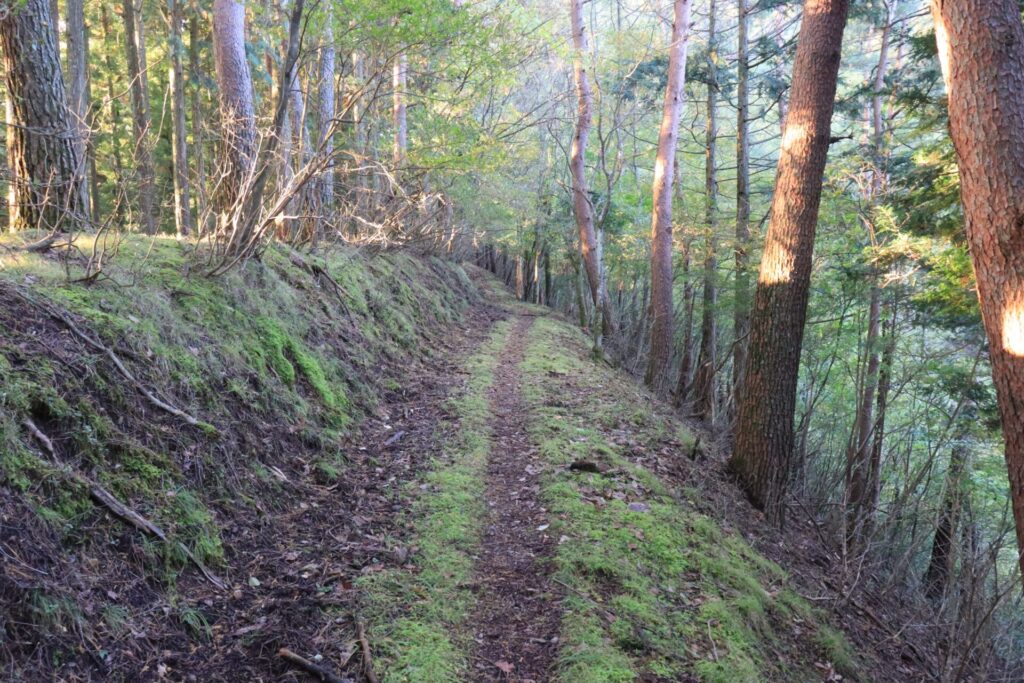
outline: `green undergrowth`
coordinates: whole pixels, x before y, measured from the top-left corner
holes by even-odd
[[[81,476],[100,484],[118,499],[161,527],[173,541],[165,545],[138,538],[145,576],[170,590],[191,564],[178,542],[215,572],[231,571],[221,532],[227,517],[252,520],[289,503],[282,480],[307,477],[320,484],[338,480],[345,468],[344,437],[359,420],[377,409],[383,381],[398,382],[411,359],[430,357],[444,327],[456,320],[477,295],[463,269],[450,263],[396,252],[370,256],[346,248],[304,258],[329,273],[330,279],[313,275],[280,246],[222,277],[208,278],[193,245],[171,239],[127,236],[112,250],[101,277],[90,283],[75,282],[81,275],[82,258],[0,249],[0,494],[17,496],[66,547],[86,556],[110,553],[106,523],[125,529],[92,503]],[[143,388],[200,421],[198,428],[158,408],[102,354],[73,335],[58,315],[68,316],[81,330],[115,352]],[[31,420],[54,443],[56,454],[51,456],[25,425]],[[78,255],[92,252],[91,237],[77,240]],[[44,594],[39,600],[54,605],[74,597]],[[26,237],[4,235],[0,245],[17,245]],[[29,616],[47,612],[26,608]]]
[[[506,344],[511,325],[500,321],[475,354],[466,361],[465,368],[469,375],[464,392],[450,401],[458,426],[444,440],[441,455],[432,462],[426,476],[408,486],[416,501],[406,515],[412,520],[414,553],[410,565],[369,575],[360,583],[366,597],[366,617],[370,620],[377,663],[386,682],[464,681],[468,666],[466,658],[467,644],[456,635],[469,614],[474,597],[468,586],[473,569],[473,553],[479,542],[482,522],[486,515],[483,498],[490,445],[490,408],[488,395],[499,353]]]
[[[712,683],[818,680],[814,664],[829,662],[847,678],[856,677],[857,664],[842,634],[829,628],[823,617],[789,587],[785,572],[751,548],[741,535],[695,509],[682,495],[635,461],[655,452],[668,441],[682,458],[692,445],[692,438],[672,419],[658,414],[632,380],[589,360],[588,343],[579,332],[552,318],[538,318],[530,333],[528,351],[522,365],[524,393],[531,412],[529,431],[551,468],[543,480],[542,497],[559,520],[552,530],[561,537],[557,555],[558,581],[568,588],[563,605],[558,678],[569,683],[613,683],[640,679],[685,680],[690,676]],[[570,471],[567,466],[577,459],[598,464],[601,474]]]

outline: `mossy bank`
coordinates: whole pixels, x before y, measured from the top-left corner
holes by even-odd
[[[6,680],[106,675],[125,680],[147,675],[146,651],[155,645],[188,652],[187,640],[216,637],[218,628],[210,586],[197,567],[233,586],[252,587],[241,565],[276,539],[271,528],[283,514],[316,504],[309,487],[337,487],[352,456],[351,432],[364,418],[380,410],[382,394],[402,386],[404,369],[428,359],[444,343],[441,334],[477,297],[462,268],[437,259],[390,253],[373,256],[338,249],[321,258],[272,247],[261,259],[218,279],[205,277],[190,245],[168,239],[131,237],[121,242],[101,277],[89,283],[74,282],[93,244],[80,239],[75,253],[0,250],[0,544],[5,556],[0,573],[0,658]],[[166,540],[141,532],[100,504],[90,490],[96,486],[161,530]]]

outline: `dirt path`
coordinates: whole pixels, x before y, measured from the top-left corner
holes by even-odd
[[[526,432],[527,414],[522,399],[518,366],[525,354],[526,339],[533,317],[522,316],[517,319],[508,344],[501,354],[490,393],[490,403],[493,416],[491,457],[488,465],[486,498],[489,513],[476,570],[477,605],[468,625],[476,643],[473,660],[475,681],[547,681],[557,651],[560,611],[558,590],[552,579],[555,541],[547,531],[548,515],[538,498],[542,464]]]

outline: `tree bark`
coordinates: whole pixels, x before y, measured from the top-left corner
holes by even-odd
[[[90,185],[86,178],[90,167],[88,149],[88,143],[90,135],[90,104],[88,93],[86,30],[84,17],[83,0],[66,0],[66,31],[69,107],[76,133],[75,138],[76,150],[82,166],[76,173],[79,190],[81,194],[79,202],[91,218],[93,214],[90,199]]]
[[[881,309],[881,289],[874,283],[871,288],[868,319],[868,327],[864,345],[865,368],[861,396],[857,407],[853,434],[847,455],[846,472],[847,506],[847,541],[852,546],[856,546],[860,540],[868,517],[874,514],[869,508],[872,498],[869,485],[871,478],[872,431],[875,427],[873,417],[880,365],[879,345]]]
[[[955,562],[955,546],[962,502],[965,470],[967,455],[965,447],[958,444],[952,448],[941,510],[937,523],[929,563],[924,576],[925,595],[933,599],[941,598],[947,589]]]
[[[155,175],[151,150],[148,139],[151,127],[151,119],[147,84],[148,74],[143,65],[143,52],[140,36],[141,17],[137,17],[136,12],[135,0],[122,0],[122,16],[125,33],[126,58],[130,82],[130,95],[134,137],[133,156],[138,178],[138,198],[141,217],[141,227],[144,233],[152,235],[156,233],[155,207]]]
[[[335,86],[336,54],[333,31],[333,13],[329,2],[325,7],[326,14],[320,65],[319,90],[319,137],[320,153],[329,158],[333,155],[333,142],[331,138],[335,115]],[[334,200],[335,179],[332,164],[319,179],[319,201],[323,219],[330,221]]]
[[[679,122],[685,99],[685,75],[688,46],[690,7],[690,0],[675,0],[673,4],[674,17],[671,36],[667,81],[654,170],[651,239],[651,334],[649,359],[645,379],[647,386],[655,387],[662,383],[672,351],[674,332],[672,206]]]
[[[613,318],[610,303],[602,294],[601,287],[603,265],[600,258],[601,249],[595,228],[593,207],[586,178],[585,155],[592,122],[593,97],[584,60],[590,50],[582,16],[582,0],[570,0],[569,7],[574,49],[574,78],[577,95],[577,118],[574,136],[570,152],[570,168],[574,215],[580,238],[581,258],[594,305],[595,317],[601,319],[601,326],[595,326],[595,347],[601,347],[601,334],[610,331]]]
[[[735,259],[733,345],[733,393],[734,401],[742,392],[742,384],[747,355],[750,309],[750,277],[749,272],[750,224],[750,155],[749,132],[749,81],[748,0],[738,0],[737,53],[737,130],[736,149],[737,171],[736,190],[737,194],[734,254]]]
[[[192,156],[195,169],[195,214],[200,238],[208,233],[209,216],[206,192],[206,164],[204,150],[204,132],[201,95],[202,87],[199,78],[199,43],[200,39],[199,16],[199,7],[193,6],[189,29],[190,40],[189,51],[189,67],[191,90],[192,134]]]
[[[172,128],[172,144],[174,183],[174,202],[176,231],[179,236],[188,236],[192,231],[192,222],[186,135],[186,108],[184,90],[184,70],[182,60],[183,45],[182,38],[183,15],[182,0],[169,0],[171,7],[171,40],[170,49],[171,63],[169,74],[171,88]]]
[[[256,150],[256,133],[252,81],[245,50],[245,9],[241,0],[213,0],[213,42],[216,77],[220,92],[220,106],[224,138],[225,176],[221,182],[222,191],[219,202],[222,213],[239,199],[239,193],[251,174]]]
[[[717,97],[716,0],[709,0],[708,72],[707,100],[705,191],[707,233],[706,233],[703,294],[702,333],[696,376],[694,382],[694,411],[710,427],[714,426],[716,418],[715,378],[717,361],[717,326],[715,317],[718,296],[716,279],[717,275],[716,238],[718,195],[716,144],[718,135],[716,111]]]
[[[83,182],[82,161],[76,141],[75,126],[71,119],[57,45],[52,29],[51,9],[46,0],[6,0],[0,4],[0,49],[3,53],[4,73],[8,104],[8,149],[12,196],[10,220],[13,229],[38,228],[48,231],[71,231],[88,215],[78,186]]]
[[[755,506],[764,510],[770,523],[781,525],[784,518],[784,498],[791,473],[797,381],[812,262],[812,254],[833,110],[842,41],[848,10],[848,0],[806,0],[794,67],[790,106],[778,164],[770,223],[756,289],[752,314],[749,354],[743,394],[739,397],[737,433],[729,465]]]
[[[111,51],[105,51],[105,64],[107,73],[106,84],[106,96],[109,106],[110,128],[114,168],[116,181],[115,204],[115,218],[119,223],[123,221],[125,209],[124,203],[125,177],[124,163],[121,152],[121,134],[123,126],[121,118],[120,99],[117,95],[113,76],[116,72],[116,66]],[[101,22],[105,44],[109,44],[113,39],[113,28],[108,9],[106,5],[101,5]]]
[[[691,386],[691,377],[693,366],[693,328],[694,306],[694,289],[689,276],[691,261],[691,246],[688,240],[684,240],[682,269],[683,289],[683,330],[680,359],[680,363],[674,400],[674,404],[678,407],[684,406],[688,398]]]
[[[1015,0],[932,0],[931,8],[949,104],[949,125],[958,160],[967,236],[977,280],[980,305],[989,342],[994,382],[1001,417],[1018,545],[1024,549],[1024,183],[1024,34],[1019,5]]]
[[[406,104],[405,95],[407,86],[408,60],[406,54],[402,53],[394,60],[392,77],[393,95],[392,111],[394,132],[393,149],[393,163],[396,169],[404,164],[407,152],[408,144],[407,138],[408,134]]]

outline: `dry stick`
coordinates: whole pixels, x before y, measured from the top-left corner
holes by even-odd
[[[67,477],[88,490],[93,501],[105,507],[112,515],[149,536],[155,537],[166,544],[172,543],[165,532],[157,525],[122,503],[112,494],[96,482],[73,470],[69,466],[59,462],[51,440],[46,436],[30,418],[24,418],[23,425],[42,445],[51,456],[51,460]],[[208,570],[189,548],[179,541],[176,545],[200,571],[206,579],[220,590],[226,590],[226,584]]]
[[[18,293],[27,301],[44,309],[49,315],[62,323],[77,336],[95,349],[104,353],[111,361],[122,375],[127,379],[154,405],[162,410],[182,419],[192,426],[203,427],[203,423],[196,418],[176,407],[165,402],[156,396],[137,379],[128,369],[116,354],[108,347],[79,329],[67,315],[46,305],[36,301],[19,291]]]
[[[364,626],[361,621],[357,621],[358,638],[361,646],[364,671],[364,675],[370,683],[379,683],[379,679],[374,672],[372,664],[372,657]]]
[[[306,671],[317,678],[326,683],[344,683],[345,680],[324,668],[286,648],[282,648],[277,652],[278,656]]]

